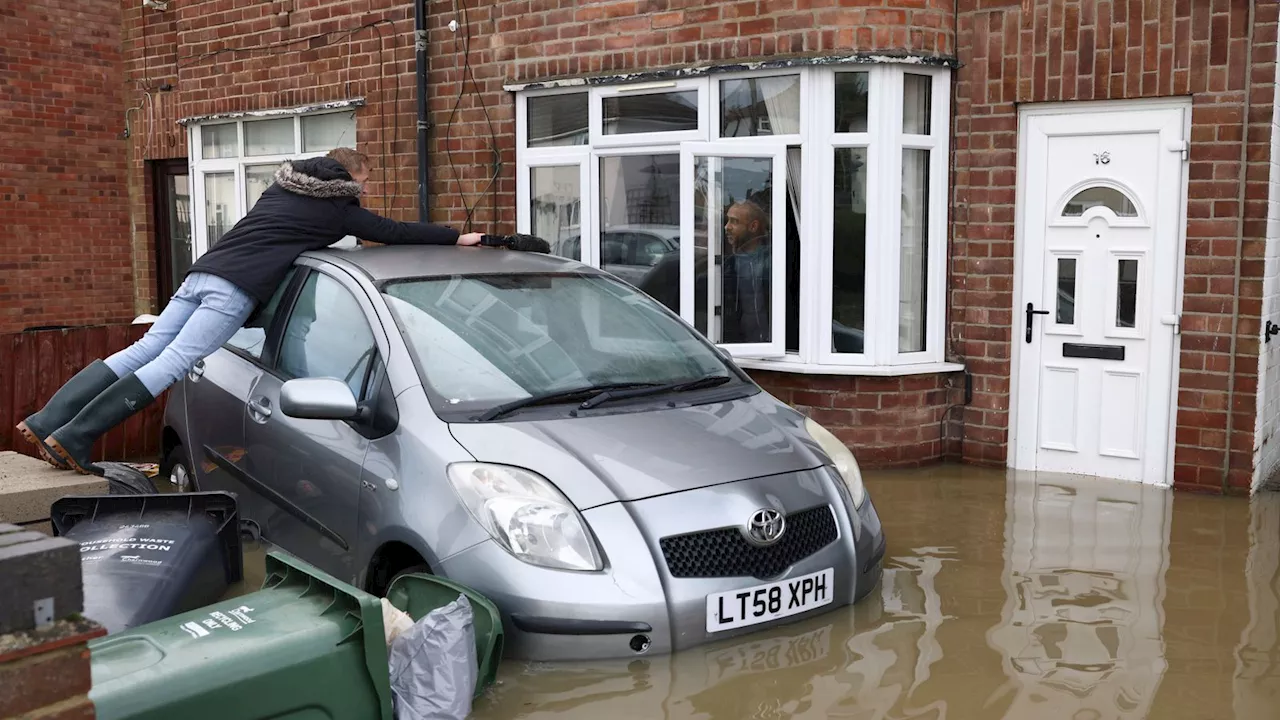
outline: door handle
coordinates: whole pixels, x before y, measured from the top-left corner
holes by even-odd
[[[247,406],[254,419],[260,422],[264,422],[271,414],[270,402],[265,398],[258,398],[248,401]]]
[[[1050,314],[1048,310],[1035,310],[1033,302],[1028,302],[1026,306],[1026,332],[1025,337],[1026,343],[1030,344],[1033,338],[1032,331],[1032,327],[1035,315],[1046,315]]]
[[[189,371],[188,376],[191,381],[198,381],[203,375],[205,371],[205,361],[202,359],[197,361]]]

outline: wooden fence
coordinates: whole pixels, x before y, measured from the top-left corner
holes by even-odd
[[[14,426],[42,406],[63,383],[94,359],[102,359],[134,342],[149,329],[149,325],[116,324],[0,334],[0,439],[0,450],[13,450],[39,458],[38,451],[23,438]],[[161,449],[162,418],[167,393],[155,403],[106,435],[95,445],[95,460],[157,460]]]

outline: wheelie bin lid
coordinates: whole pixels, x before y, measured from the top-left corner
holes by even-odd
[[[500,614],[493,602],[471,588],[443,577],[422,573],[414,573],[401,576],[392,582],[387,591],[387,600],[398,609],[409,614],[416,622],[432,611],[456,601],[459,595],[465,595],[472,606],[478,665],[478,675],[473,694],[476,698],[496,680],[497,670],[504,650],[504,633]]]

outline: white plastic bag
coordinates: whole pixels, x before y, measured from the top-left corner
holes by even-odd
[[[396,608],[385,598],[381,598],[381,604],[385,638],[389,651],[395,639],[413,626],[414,622],[410,615]]]
[[[472,606],[464,595],[460,595],[456,601],[432,611],[396,637],[391,644],[389,664],[395,716],[397,720],[464,720],[471,713],[472,699],[478,677],[478,666]]]

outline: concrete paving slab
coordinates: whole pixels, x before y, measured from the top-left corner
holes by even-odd
[[[2,451],[0,455],[0,523],[11,523],[29,530],[51,533],[49,524],[51,504],[62,496],[108,494],[108,482],[104,478],[84,476],[73,472],[58,470],[40,460],[12,451]]]

